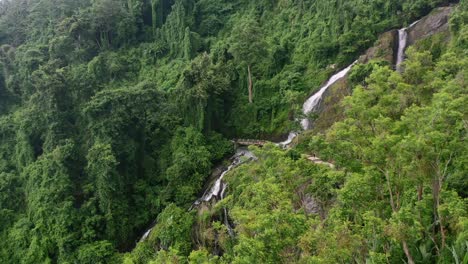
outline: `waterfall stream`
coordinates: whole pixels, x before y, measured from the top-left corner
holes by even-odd
[[[139,242],[146,240],[151,232],[153,228],[153,227],[149,229],[143,234],[144,235],[140,238]]]
[[[211,188],[207,189],[201,198],[194,202],[191,209],[196,206],[204,202],[208,202],[215,198],[220,200],[224,198],[225,191],[227,184],[223,182],[223,179],[226,174],[234,168],[246,162],[251,160],[256,159],[255,155],[246,148],[238,148],[234,156],[230,158],[231,164],[224,170],[211,187]]]
[[[318,106],[322,100],[323,96],[327,89],[341,79],[346,76],[346,75],[357,62],[357,60],[353,62],[353,63],[337,73],[331,76],[326,83],[326,84],[320,87],[319,91],[315,93],[307,99],[303,105],[302,110],[304,115],[308,115],[312,112],[317,111]],[[289,146],[292,142],[300,133],[293,131],[289,133],[288,138],[284,141],[276,144],[279,146],[285,148]],[[301,120],[301,126],[303,130],[307,130],[311,128],[310,120],[306,117]]]
[[[227,186],[227,183],[223,182],[224,176],[230,171],[234,168],[246,162],[256,159],[255,155],[245,147],[240,148],[236,149],[236,153],[229,159],[231,163],[219,176],[214,183],[207,188],[203,195],[193,203],[189,210],[190,211],[200,205],[200,204],[212,201],[214,199],[219,200],[223,200]],[[230,235],[232,236],[233,232],[232,228],[229,223],[228,218],[228,214],[226,209],[224,209],[224,222],[228,229]],[[153,229],[154,225],[146,231],[141,238],[139,242],[146,240],[150,234]]]
[[[206,189],[205,193],[193,203],[189,210],[191,210],[204,202],[209,202],[214,199],[223,200],[227,184],[223,182],[224,176],[230,171],[241,164],[257,158],[246,148],[238,148],[234,156],[230,158],[231,163],[220,175],[216,180],[213,185]],[[357,62],[357,60],[350,65],[332,76],[328,80],[318,91],[307,99],[303,105],[303,114],[307,115],[317,110],[317,107],[322,100],[324,94],[327,89],[345,76]],[[284,141],[275,144],[283,148],[287,148],[293,141],[297,137],[299,133],[293,131],[289,133],[288,138]],[[310,129],[310,122],[308,118],[303,118],[301,121],[301,125],[304,131]],[[224,211],[224,221],[227,226],[229,233],[233,233],[232,227],[229,224],[226,208]],[[152,230],[152,227],[145,232],[140,241],[144,240],[148,237]]]
[[[317,92],[307,99],[305,103],[303,105],[303,114],[306,115],[310,114],[312,112],[317,110],[317,108],[323,97],[323,95],[327,89],[341,79],[346,76],[346,75],[357,62],[358,61],[354,61],[353,63],[339,72],[335,74],[331,77],[330,78],[325,85],[320,88],[318,92]],[[304,131],[310,129],[310,120],[307,118],[305,118],[301,120],[301,125]]]
[[[287,139],[284,141],[276,144],[276,145],[281,147],[283,148],[287,148],[293,141],[298,135],[298,133],[296,132],[290,132]]]
[[[396,67],[397,71],[401,72],[401,63],[403,62],[404,58],[404,52],[406,47],[407,39],[407,29],[405,28],[403,28],[398,30],[399,40],[398,50],[396,63]]]
[[[419,21],[419,20],[406,27],[398,30],[399,40],[398,50],[397,54],[396,65],[396,70],[401,73],[401,65],[405,58],[405,51],[407,47],[408,35],[408,29],[409,29],[416,25]]]

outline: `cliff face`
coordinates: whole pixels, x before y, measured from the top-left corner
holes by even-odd
[[[396,55],[398,51],[398,43],[399,45],[398,36],[398,30],[391,30],[380,35],[374,46],[368,49],[359,59],[359,63],[367,63],[373,59],[379,58],[394,64]]]
[[[340,104],[341,100],[346,96],[351,94],[352,90],[348,83],[347,76],[329,88],[324,94],[322,100],[318,108],[318,116],[314,122],[314,130],[317,132],[325,131],[327,129],[343,116],[343,110]],[[449,21],[450,15],[454,9],[452,5],[447,7],[441,7],[436,9],[428,15],[424,17],[415,25],[407,30],[408,34],[407,47],[436,34],[443,33],[448,33],[449,29]],[[395,65],[398,50],[399,40],[398,30],[394,29],[381,34],[373,47],[369,48],[359,59],[359,63],[367,63],[374,59],[378,59],[386,61],[391,65]],[[450,36],[450,34],[444,34],[444,38]]]
[[[437,8],[428,15],[424,17],[415,25],[407,30],[408,34],[407,43],[408,46],[412,45],[419,41],[436,34],[443,32],[448,32],[449,28],[449,21],[450,15],[453,11],[453,6]],[[398,51],[399,39],[398,30],[391,30],[380,35],[374,46],[368,49],[359,59],[359,63],[366,63],[373,59],[381,59],[387,61],[392,64],[395,64],[396,57]]]
[[[427,16],[423,18],[413,27],[408,30],[408,45],[412,45],[416,42],[438,33],[445,32],[449,30],[449,20],[450,16],[453,11],[453,6],[443,7],[435,9],[432,13]]]

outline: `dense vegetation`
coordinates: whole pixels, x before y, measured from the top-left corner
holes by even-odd
[[[468,58],[468,5],[462,0],[451,20],[451,42],[447,43],[435,37],[420,43],[409,51],[402,75],[377,62],[356,67],[352,74],[353,94],[344,101],[345,117],[324,134],[303,136],[299,148],[287,151],[271,146],[255,150],[259,160],[241,166],[227,177],[230,184],[228,197],[213,208],[203,209],[196,213],[186,211],[198,195],[213,166],[234,151],[229,139],[233,137],[276,137],[298,126],[294,120],[305,97],[334,71],[332,65],[342,66],[352,61],[376,40],[379,33],[405,25],[449,0],[280,0],[196,0],[2,0],[0,6],[0,261],[4,263],[288,263],[292,262],[315,263],[398,263],[404,259],[418,262],[467,263],[467,150],[466,137]],[[313,152],[336,163],[337,170],[319,167],[301,158],[301,152]],[[237,234],[233,239],[219,219],[224,207],[228,209]],[[155,219],[157,224],[148,240],[134,245],[145,230]],[[303,208],[305,200],[317,203],[316,214],[310,214]]]

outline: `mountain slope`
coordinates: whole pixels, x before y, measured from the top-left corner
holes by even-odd
[[[356,69],[350,84],[354,95],[346,99],[341,121],[321,135],[303,136],[298,147],[286,153],[269,145],[257,152],[258,162],[245,164],[225,177],[229,184],[226,200],[197,214],[186,211],[198,197],[213,167],[235,152],[229,139],[236,137],[279,139],[289,131],[298,129],[302,102],[334,72],[353,61],[374,43],[380,33],[403,26],[429,13],[437,6],[459,1],[433,0],[313,1],[121,0],[2,0],[0,7],[0,263],[103,263],[246,262],[324,262],[328,261],[361,262],[366,259],[396,261],[402,258],[426,261],[463,261],[466,218],[465,187],[466,158],[465,127],[466,11],[466,2],[462,1],[451,19],[450,43],[437,36],[415,44],[416,51],[408,50],[408,60],[401,75],[375,61]],[[336,163],[338,170],[321,169],[301,159],[299,155],[313,152]],[[322,198],[319,217],[301,212],[299,199],[311,200]],[[156,219],[155,233],[142,243],[136,243]],[[220,219],[227,214],[237,236],[233,238]],[[364,191],[343,197],[342,190],[354,190],[362,180]],[[312,182],[322,182],[325,189],[306,191]],[[413,221],[407,215],[421,212],[421,218]],[[377,187],[386,187],[382,193],[374,192]],[[354,200],[361,203],[349,209]]]

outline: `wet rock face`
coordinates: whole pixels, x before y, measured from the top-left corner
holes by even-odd
[[[413,27],[408,30],[408,40],[407,44],[410,45],[414,44],[417,41],[428,37],[435,34],[449,30],[449,18],[454,8],[450,6],[448,7],[443,7],[435,9],[432,13],[423,18]]]

